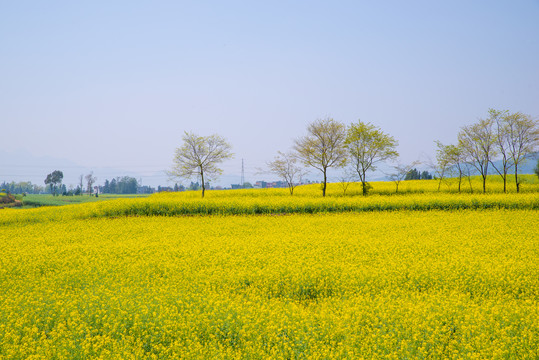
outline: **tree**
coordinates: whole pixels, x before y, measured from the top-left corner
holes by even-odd
[[[83,184],[84,176],[82,173],[79,177],[80,194],[82,197],[83,193],[83,189],[84,187]]]
[[[421,173],[415,168],[414,168],[409,171],[408,172],[405,177],[404,180],[420,180],[421,178]]]
[[[192,182],[191,181],[189,188],[188,186],[188,190],[195,191],[200,190],[201,188],[199,183],[197,181],[196,183]]]
[[[93,192],[93,185],[96,181],[98,179],[94,176],[93,175],[93,171],[91,172],[85,176],[85,179],[87,183],[87,190],[89,195],[91,196]]]
[[[216,166],[225,160],[233,157],[231,150],[231,146],[225,139],[220,136],[215,134],[210,136],[201,136],[191,133],[185,132],[182,138],[183,142],[182,146],[176,149],[174,157],[172,170],[168,173],[170,177],[187,179],[195,177],[200,178],[202,186],[202,197],[204,197],[206,188],[206,182],[217,178],[223,171]]]
[[[106,178],[103,188],[102,193],[109,194],[110,192],[110,182]]]
[[[421,175],[420,179],[423,180],[432,180],[433,176],[426,170],[424,170],[421,174]]]
[[[270,172],[276,175],[281,179],[286,182],[291,196],[297,183],[298,177],[299,179],[308,173],[303,168],[298,165],[298,161],[294,154],[289,152],[287,153],[278,152],[278,154],[273,161],[267,163]]]
[[[509,135],[507,123],[508,115],[508,110],[500,111],[489,109],[490,118],[496,131],[495,144],[498,152],[501,157],[501,166],[497,165],[491,158],[491,165],[502,178],[504,186],[504,193],[507,193],[507,174],[511,166],[511,158],[508,153],[509,147]]]
[[[448,172],[450,176],[454,174],[458,176],[458,192],[461,193],[461,186],[465,168],[466,159],[463,151],[460,147],[453,145],[445,145],[438,141],[436,141],[437,148],[436,153],[437,163],[436,167],[439,181],[438,190],[439,192],[441,183]]]
[[[118,194],[136,194],[139,186],[139,184],[136,178],[127,176],[122,176],[124,177],[118,177],[115,179],[113,179],[115,186],[115,193]],[[112,183],[112,181],[110,185],[109,183],[109,189]]]
[[[483,192],[486,193],[486,180],[488,173],[488,167],[491,160],[496,155],[495,146],[496,137],[492,129],[493,123],[492,117],[486,119],[480,119],[478,123],[468,126],[464,126],[458,134],[459,146],[470,160],[472,164],[480,173],[482,177],[483,187]]]
[[[396,187],[396,193],[398,193],[398,189],[400,184],[405,178],[408,173],[416,166],[419,164],[419,161],[414,161],[414,162],[408,165],[398,164],[394,166],[393,165],[394,172],[390,174],[389,173],[389,178],[395,183]]]
[[[535,174],[539,177],[539,158],[537,161],[537,164],[534,170]]]
[[[118,187],[117,180],[114,178],[113,178],[110,183],[109,186],[109,193],[114,194],[118,194]]]
[[[341,175],[339,178],[339,183],[343,191],[343,196],[345,196],[347,190],[350,185],[354,180],[355,174],[349,171],[350,170],[345,170]],[[371,185],[367,183],[368,189],[366,190],[369,190]]]
[[[308,125],[307,130],[308,134],[301,138],[295,140],[294,148],[296,152],[296,156],[306,165],[314,168],[322,172],[323,176],[323,180],[322,193],[325,198],[327,186],[327,170],[331,167],[341,167],[345,165],[346,161],[346,152],[344,147],[344,143],[346,139],[346,130],[345,125],[330,118],[319,119]]]
[[[367,190],[366,175],[367,171],[372,171],[376,170],[375,165],[380,162],[397,158],[399,153],[395,150],[399,143],[394,138],[384,133],[380,129],[369,123],[364,123],[358,120],[357,124],[351,124],[348,130],[345,144],[351,159],[352,166],[359,176],[362,183],[363,195],[367,195]]]
[[[522,164],[527,158],[531,154],[539,148],[539,121],[528,115],[518,112],[509,115],[505,118],[508,136],[508,152],[515,170],[515,179],[517,193],[520,189],[520,183],[518,179],[518,166]]]
[[[61,184],[63,177],[63,172],[58,170],[56,170],[49,174],[48,174],[44,182],[45,184],[50,186],[51,192],[53,196],[57,196],[56,189],[57,185]]]

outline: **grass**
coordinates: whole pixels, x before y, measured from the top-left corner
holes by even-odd
[[[85,195],[79,196],[56,196],[44,194],[28,194],[23,199],[23,207],[28,208],[46,206],[58,206],[84,203],[102,201],[121,198],[139,198],[149,196],[145,194],[129,194],[125,195],[117,194],[107,194],[99,195],[98,197]]]

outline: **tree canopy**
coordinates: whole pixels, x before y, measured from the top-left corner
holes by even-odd
[[[317,169],[323,173],[323,184],[322,188],[323,196],[326,196],[327,180],[327,170],[331,167],[341,167],[345,165],[346,161],[346,152],[344,146],[346,135],[346,129],[345,125],[330,118],[319,119],[308,125],[307,130],[307,135],[295,140],[294,150],[296,151],[296,155],[305,165]]]
[[[46,179],[44,181],[45,184],[50,186],[51,193],[55,196],[57,195],[57,194],[56,190],[58,185],[62,182],[64,176],[62,171],[56,170],[51,173],[47,175]]]
[[[367,190],[366,175],[367,171],[372,171],[376,170],[375,165],[381,161],[392,160],[398,157],[398,153],[396,150],[398,143],[392,136],[386,134],[374,125],[358,120],[357,124],[351,124],[348,129],[345,144],[347,150],[350,156],[350,161],[354,170],[358,175],[362,183],[363,196],[367,194]]]
[[[295,187],[299,178],[300,178],[307,173],[303,168],[298,165],[297,160],[293,153],[286,153],[278,152],[278,155],[272,161],[267,164],[270,172],[276,175],[287,183],[290,193],[292,196]]]
[[[202,197],[204,197],[206,186],[206,182],[216,179],[222,173],[222,169],[217,166],[225,160],[233,157],[232,148],[230,144],[222,137],[216,134],[208,136],[199,136],[193,133],[185,132],[182,138],[183,143],[175,152],[172,169],[168,173],[170,177],[187,179],[194,178],[201,181],[202,193]]]

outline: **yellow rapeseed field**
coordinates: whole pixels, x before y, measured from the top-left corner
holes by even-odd
[[[197,359],[442,359],[535,359],[539,357],[539,230],[538,193],[473,195],[423,194],[318,199],[314,196],[242,196],[242,192],[219,195],[210,192],[204,201],[189,194],[161,194],[145,199],[127,199],[52,208],[0,212],[0,359]]]

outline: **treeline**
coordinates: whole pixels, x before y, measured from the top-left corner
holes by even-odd
[[[45,188],[36,184],[31,184],[33,183],[29,181],[25,182],[13,182],[8,183],[4,181],[0,186],[0,188],[10,193],[17,194],[21,194],[25,193],[30,194],[39,194],[45,192]]]
[[[396,163],[390,173],[386,174],[395,184],[397,193],[400,183],[404,180],[421,179],[432,179],[432,175],[427,172],[420,173],[415,167],[421,162],[417,161],[407,164],[398,163],[397,140],[374,125],[360,121],[347,125],[331,118],[317,120],[307,125],[307,134],[294,140],[293,148],[287,152],[279,152],[273,161],[267,162],[268,171],[276,175],[287,184],[292,196],[295,187],[309,170],[319,172],[322,177],[322,196],[326,195],[329,168],[340,169],[344,175],[339,179],[345,192],[350,181],[361,181],[363,195],[367,195],[371,187],[367,180],[367,174],[376,170],[379,163],[390,161]],[[539,147],[539,121],[527,114],[489,109],[489,116],[471,125],[462,127],[458,133],[458,143],[454,145],[446,145],[436,141],[438,148],[436,162],[430,165],[440,183],[447,177],[458,177],[458,189],[459,193],[464,179],[469,181],[474,170],[482,176],[483,192],[486,192],[486,178],[491,167],[503,178],[504,192],[507,192],[507,180],[509,171],[513,171],[517,193],[520,189],[519,168]],[[216,165],[233,156],[230,144],[219,135],[201,136],[186,132],[183,137],[183,144],[175,151],[173,167],[168,176],[187,179],[195,177],[201,180],[202,198],[206,187],[205,179],[209,180],[219,175],[223,171]]]
[[[407,173],[404,179],[405,180],[432,180],[434,176],[427,171],[425,171],[421,172],[414,168]]]
[[[131,177],[127,176],[119,177],[114,178],[110,181],[106,178],[104,185],[99,187],[99,192],[106,194],[137,194],[139,189],[139,183],[136,178]]]
[[[539,121],[529,115],[518,112],[512,113],[507,110],[500,111],[493,109],[489,109],[487,118],[480,119],[475,123],[461,128],[458,134],[458,143],[445,145],[437,141],[437,160],[435,168],[441,183],[445,177],[458,177],[458,189],[460,193],[463,180],[469,179],[473,169],[481,176],[483,185],[483,192],[486,192],[486,179],[491,168],[502,178],[504,186],[504,192],[507,192],[507,185],[508,173],[512,170],[517,193],[520,189],[519,169],[534,153],[539,147]]]

